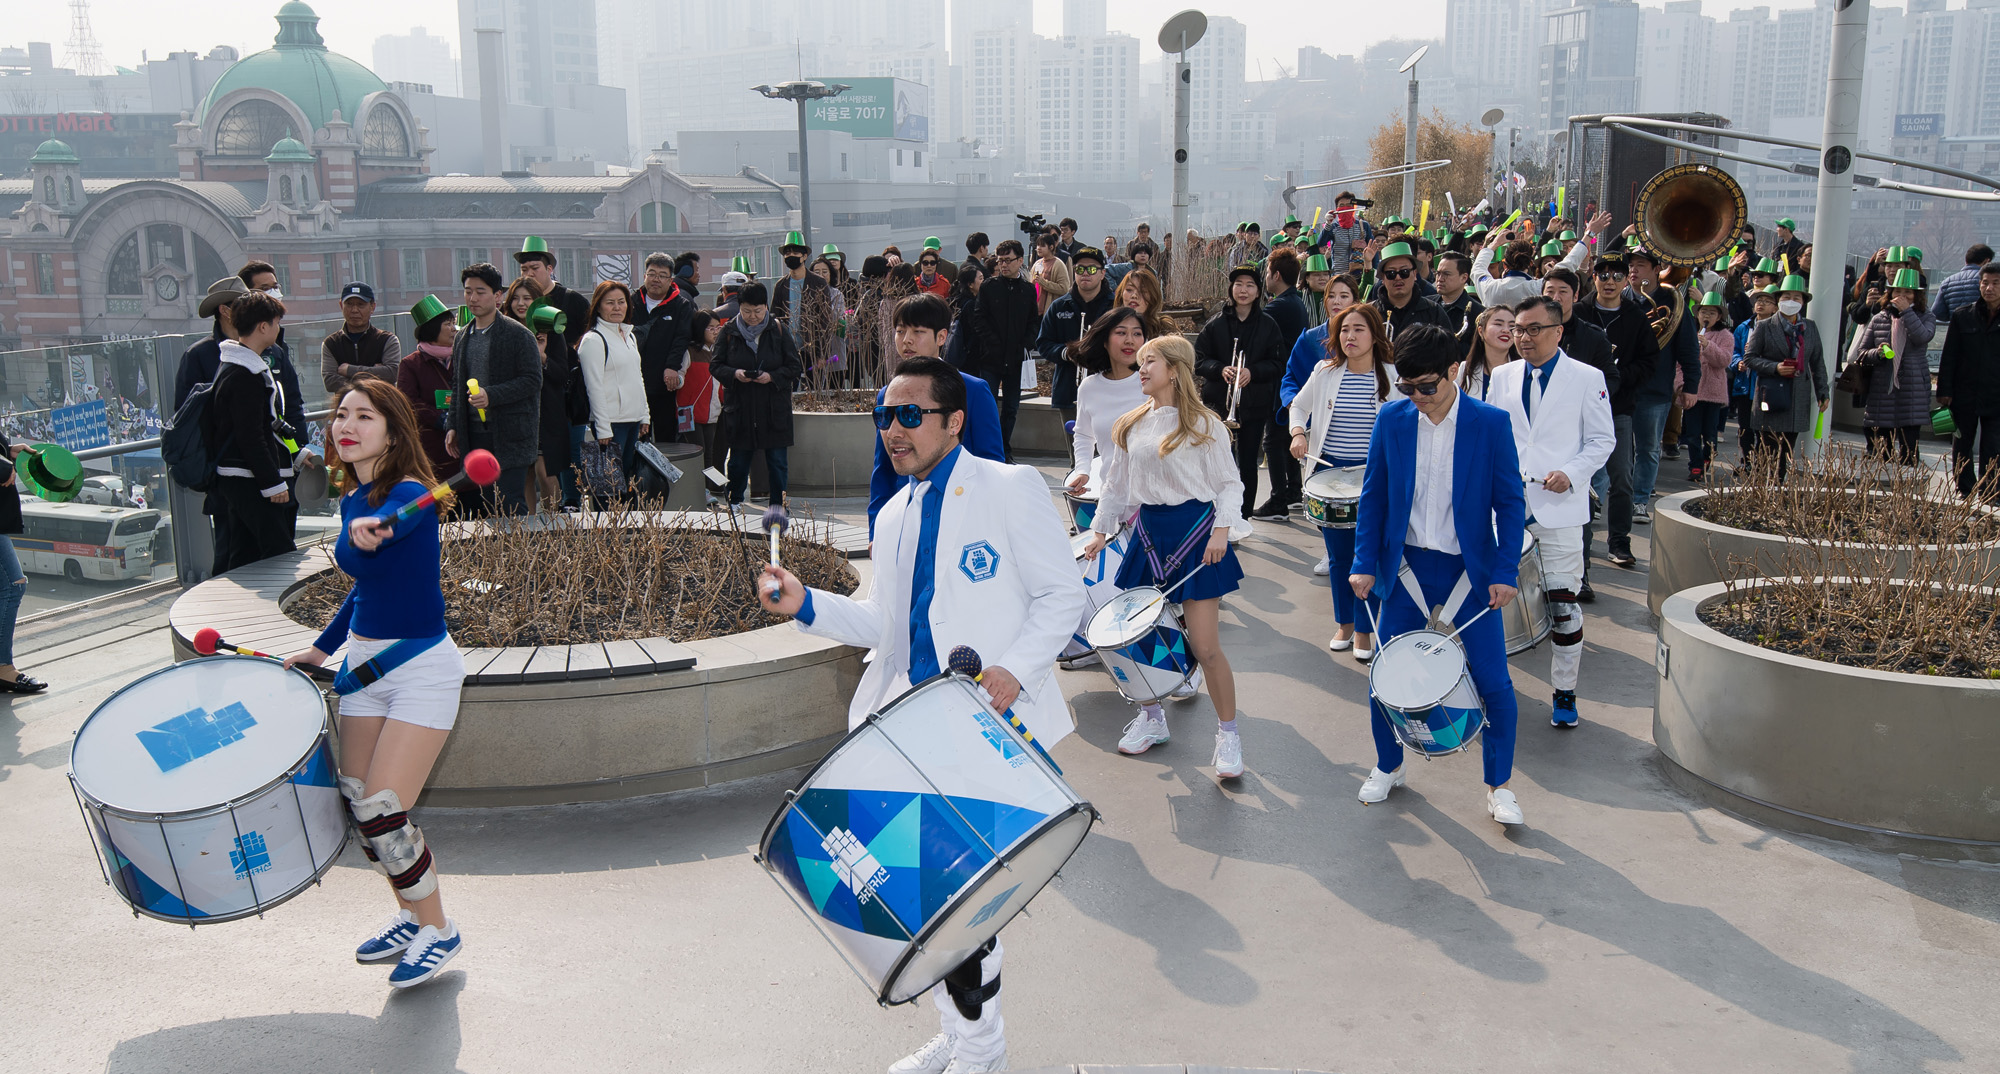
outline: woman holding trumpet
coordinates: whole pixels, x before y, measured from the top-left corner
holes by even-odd
[[[1321,467],[1347,468],[1366,465],[1369,443],[1378,409],[1387,400],[1392,374],[1393,354],[1380,311],[1371,304],[1359,304],[1335,312],[1326,342],[1326,353],[1290,405],[1291,455],[1302,460],[1310,453],[1316,461],[1307,464],[1307,477]],[[1374,656],[1375,640],[1370,632],[1357,632],[1356,606],[1359,600],[1349,587],[1336,583],[1331,588],[1337,629],[1328,646],[1334,652],[1352,650],[1356,659],[1366,663]],[[1333,576],[1346,578],[1355,555],[1355,528],[1321,528]],[[1370,622],[1380,614],[1379,598],[1369,597]]]
[[[1242,484],[1242,514],[1249,518],[1255,506],[1263,427],[1276,416],[1278,390],[1285,368],[1281,329],[1263,310],[1262,272],[1254,265],[1240,265],[1230,271],[1229,304],[1201,330],[1194,347],[1202,401],[1213,411],[1222,415],[1229,428],[1252,430],[1246,434],[1233,434],[1234,452]],[[1278,520],[1285,518],[1281,505]]]

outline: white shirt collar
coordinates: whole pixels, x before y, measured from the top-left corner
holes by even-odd
[[[1451,427],[1455,429],[1457,410],[1461,400],[1462,391],[1455,390],[1452,404],[1441,421],[1432,422],[1430,418],[1419,410],[1419,416],[1425,423],[1430,424],[1437,428]]]

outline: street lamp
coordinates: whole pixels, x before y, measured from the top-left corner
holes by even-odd
[[[795,101],[797,106],[802,237],[808,249],[812,248],[809,188],[809,164],[807,140],[806,101],[839,96],[853,88],[846,84],[827,84],[815,81],[798,80],[782,83],[777,86],[759,85],[750,88],[770,99]]]
[[[1419,86],[1415,68],[1428,51],[1428,45],[1423,45],[1398,67],[1398,73],[1408,73],[1404,159],[1403,163],[1406,168],[1411,168],[1416,162]],[[1404,173],[1402,185],[1402,213],[1407,216],[1415,213],[1415,169]]]
[[[1191,70],[1186,53],[1206,34],[1207,17],[1199,10],[1189,9],[1176,14],[1163,25],[1158,35],[1158,43],[1163,52],[1179,54],[1174,69],[1175,87],[1174,100],[1173,235],[1184,235],[1187,227],[1188,205],[1189,118],[1191,97]]]

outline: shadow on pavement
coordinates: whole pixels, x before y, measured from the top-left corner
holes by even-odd
[[[455,1074],[462,1041],[458,1003],[465,981],[464,973],[447,970],[432,982],[406,992],[390,992],[378,1018],[339,1013],[302,1013],[236,1018],[169,1028],[118,1043],[106,1062],[106,1074],[277,1074],[337,1070],[359,1074]]]
[[[1244,947],[1239,931],[1227,918],[1199,897],[1159,881],[1148,870],[1134,845],[1099,833],[1086,840],[1054,889],[1084,914],[1149,944],[1156,950],[1155,968],[1185,995],[1200,1002],[1230,1006],[1244,1006],[1258,998],[1259,985],[1252,976],[1216,952],[1241,952]]]

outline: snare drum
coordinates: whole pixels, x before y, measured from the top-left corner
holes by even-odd
[[[1188,645],[1183,624],[1175,608],[1166,601],[1158,587],[1139,587],[1117,593],[1096,612],[1086,628],[1086,640],[1099,653],[1125,698],[1142,705],[1165,699],[1189,684],[1199,667]]]
[[[135,680],[102,703],[78,730],[72,748],[70,778],[109,884],[139,914],[192,925],[225,921],[261,913],[297,895],[331,867],[348,840],[348,813],[338,786],[330,720],[324,696],[305,674],[264,658],[220,656],[183,662]]]
[[[1445,756],[1467,748],[1485,724],[1484,707],[1469,672],[1463,649],[1456,638],[1430,629],[1407,631],[1381,645],[1368,671],[1371,696],[1386,716],[1398,739],[1408,748],[1430,757]]]
[[[1305,481],[1302,492],[1307,518],[1322,528],[1354,529],[1357,525],[1358,503],[1362,493],[1365,465],[1341,468],[1323,468]]]
[[[1500,611],[1505,631],[1505,652],[1510,656],[1532,649],[1546,639],[1552,629],[1552,615],[1542,570],[1538,539],[1531,533],[1526,536],[1524,551],[1519,564],[1518,596]]]
[[[989,704],[983,690],[961,675],[949,674],[926,680],[872,715],[832,750],[787,797],[762,834],[757,859],[843,955],[884,1006],[919,997],[984,945],[1049,882],[1080,844],[1098,815]]]
[[[1086,530],[1072,538],[1072,550],[1086,586],[1086,602],[1076,631],[1061,655],[1060,659],[1073,659],[1093,651],[1087,639],[1087,630],[1091,619],[1100,608],[1120,591],[1116,584],[1116,576],[1128,548],[1127,531],[1122,531],[1101,550],[1094,561],[1085,561],[1083,549],[1094,534]]]
[[[1064,493],[1073,534],[1086,534],[1090,531],[1100,499],[1101,485],[1100,469],[1102,460],[1101,456],[1093,459],[1086,471],[1086,489],[1081,493],[1070,492],[1066,485]]]

